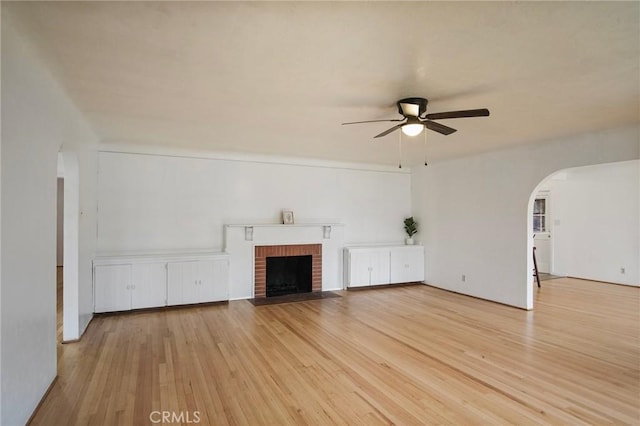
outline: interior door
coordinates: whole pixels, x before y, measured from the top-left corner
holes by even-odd
[[[552,246],[551,221],[549,196],[539,194],[534,201],[533,218],[533,232],[534,246],[536,249],[536,258],[539,273],[551,273],[551,250]]]

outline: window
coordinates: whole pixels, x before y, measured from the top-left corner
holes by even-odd
[[[548,232],[547,215],[547,198],[536,198],[534,203],[533,214],[533,232]]]

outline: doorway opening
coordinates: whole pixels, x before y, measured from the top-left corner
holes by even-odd
[[[57,177],[57,212],[56,225],[57,229],[56,244],[56,301],[57,335],[57,340],[59,343],[63,341],[63,278],[64,256],[64,177]]]
[[[58,152],[58,178],[63,178],[62,210],[62,257],[64,265],[61,271],[61,285],[62,299],[60,305],[61,312],[62,342],[77,341],[80,337],[79,320],[79,281],[78,277],[79,263],[79,219],[80,215],[79,200],[79,167],[76,155],[70,152]]]
[[[540,291],[544,291],[544,279],[570,277],[607,283],[640,286],[640,163],[640,159],[565,169],[552,174],[540,182],[532,192],[529,199],[527,225],[527,285],[528,309],[533,307],[534,293],[537,289],[534,277],[533,252],[534,246],[539,271],[542,280]]]

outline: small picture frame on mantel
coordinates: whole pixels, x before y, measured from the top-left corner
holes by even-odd
[[[292,210],[282,210],[282,223],[286,225],[290,225],[294,224],[294,214]]]

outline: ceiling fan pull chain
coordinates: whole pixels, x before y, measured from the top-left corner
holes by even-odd
[[[424,135],[424,165],[427,166],[427,132],[425,128]]]
[[[402,132],[399,132],[399,168],[402,168]]]

